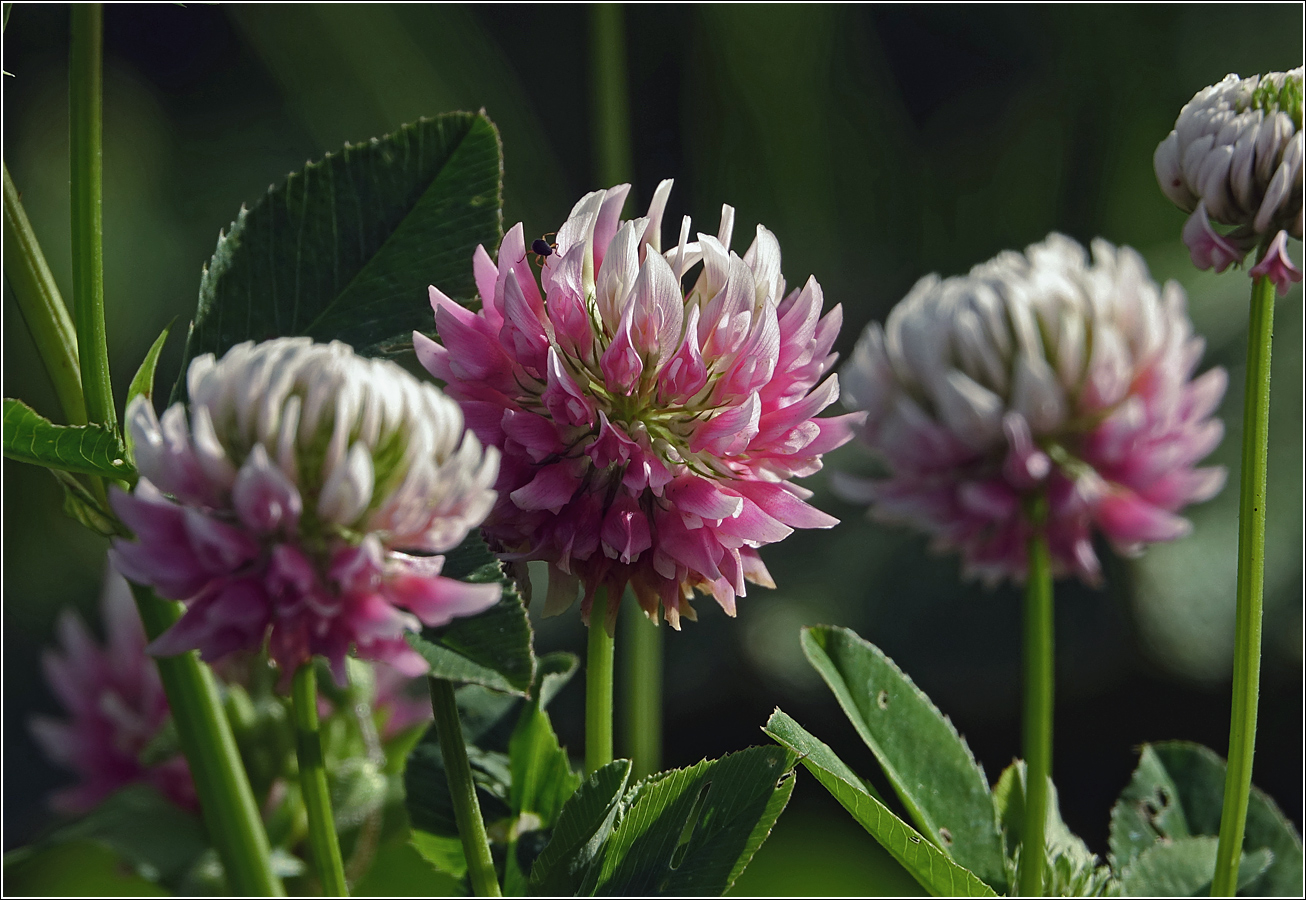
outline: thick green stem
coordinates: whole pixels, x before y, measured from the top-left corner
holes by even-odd
[[[1048,545],[1043,526],[1046,516],[1046,501],[1041,498],[1035,503],[1031,519],[1035,530],[1028,544],[1028,564],[1024,618],[1024,753],[1026,764],[1026,797],[1019,877],[1019,896],[1040,896],[1044,895],[1045,835],[1051,772],[1054,678],[1053,654],[1054,642],[1053,586]]]
[[[626,44],[624,12],[620,4],[600,3],[591,6],[590,39],[592,137],[598,186],[605,187],[633,180]],[[624,628],[623,670],[625,705],[624,718],[626,749],[632,759],[634,776],[640,778],[659,770],[661,761],[663,639],[661,629],[642,615],[631,614]],[[604,714],[587,700],[587,737],[587,767],[591,770],[612,758],[611,739],[606,744],[590,745],[590,733],[600,742],[603,727],[598,721]],[[601,627],[598,634],[591,628],[590,656],[603,636]],[[611,709],[611,680],[608,676],[607,709]],[[590,665],[591,677],[603,674]],[[591,622],[603,620],[591,613]],[[606,653],[613,652],[610,641]],[[587,698],[596,693],[590,689]]]
[[[306,809],[311,850],[324,894],[328,896],[348,896],[348,891],[343,869],[343,862],[332,813],[319,726],[315,669],[311,660],[302,664],[293,676],[292,695],[300,786]]]
[[[453,806],[457,828],[461,839],[473,891],[476,896],[497,897],[501,895],[468,759],[453,687],[449,681],[433,677],[429,681],[433,714]]]
[[[232,891],[245,896],[284,896],[284,887],[272,870],[268,840],[211,670],[192,651],[178,656],[155,659],[183,750],[187,758],[206,827],[218,851]],[[149,588],[131,585],[147,635],[152,641],[174,624],[180,616],[180,604],[158,598]]]
[[[626,751],[632,761],[632,776],[638,780],[661,769],[662,738],[661,727],[662,710],[663,642],[662,629],[637,609],[627,616],[624,626],[623,670],[625,693],[624,715]]]
[[[102,246],[102,44],[103,28],[101,3],[73,4],[71,12],[72,38],[69,88],[71,205],[74,315],[86,412],[91,422],[116,426],[105,333]]]
[[[618,3],[601,3],[591,6],[591,76],[596,168],[600,186],[605,187],[630,180],[633,172],[630,133],[623,9]]]
[[[1266,277],[1253,281],[1249,326],[1241,467],[1235,646],[1229,750],[1212,896],[1233,896],[1236,889],[1252,775],[1259,692],[1265,546],[1265,517],[1272,329],[1276,286]]]
[[[593,772],[613,760],[613,685],[614,639],[607,629],[607,609],[609,602],[619,602],[619,597],[614,601],[608,597],[607,588],[599,588],[589,614],[589,632],[586,661],[585,762],[587,772]]]
[[[88,421],[83,397],[75,328],[32,228],[6,165],[3,172],[4,208],[3,246],[6,263],[4,270],[23,318],[31,334],[39,355],[54,387],[68,423],[82,426]]]

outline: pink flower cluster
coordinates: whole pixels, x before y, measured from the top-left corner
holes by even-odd
[[[65,610],[57,625],[60,650],[46,650],[42,662],[47,682],[69,715],[65,721],[40,716],[31,720],[32,733],[52,761],[78,774],[78,783],[51,796],[51,806],[69,815],[82,815],[128,783],[147,782],[180,807],[195,809],[197,798],[185,757],[175,755],[151,765],[141,757],[169,720],[169,708],[156,667],[145,651],[146,637],[125,580],[110,571],[101,603],[107,642],[99,645],[76,614]]]
[[[288,673],[318,654],[327,657],[338,680],[345,680],[344,658],[353,649],[360,658],[385,661],[411,676],[426,671],[426,662],[407,644],[404,633],[481,611],[498,600],[499,586],[468,584],[439,576],[443,557],[435,555],[455,546],[490,511],[498,454],[464,432],[460,410],[434,387],[420,382],[392,363],[358,357],[344,343],[316,344],[303,337],[234,346],[219,362],[210,354],[195,358],[188,372],[190,408],[175,403],[159,420],[147,399],[137,398],[126,413],[141,477],[133,493],[114,491],[113,508],[138,540],[115,539],[111,555],[119,572],[189,606],[181,620],[149,647],[158,656],[198,649],[206,661],[260,646],[268,634],[270,655]]]
[[[1022,254],[1007,252],[955,278],[926,277],[892,310],[885,325],[869,324],[844,372],[844,405],[869,412],[861,437],[887,464],[889,477],[865,481],[838,474],[835,487],[853,501],[868,502],[877,519],[914,525],[933,536],[937,550],[960,549],[966,574],[992,583],[1006,577],[1023,581],[1031,522],[1027,503],[1041,495],[1049,504],[1045,528],[1056,574],[1076,574],[1092,584],[1101,574],[1091,535],[1096,528],[1121,552],[1134,555],[1147,543],[1172,540],[1186,534],[1190,524],[1176,514],[1183,506],[1212,497],[1224,483],[1224,469],[1195,467],[1222,438],[1222,422],[1211,416],[1224,394],[1227,377],[1219,367],[1193,379],[1204,345],[1186,316],[1184,291],[1173,281],[1158,289],[1137,252],[1095,240],[1092,262],[1078,243],[1056,233]]]
[[[694,614],[688,602],[696,588],[711,595],[731,615],[747,581],[773,586],[756,548],[780,540],[797,528],[828,528],[837,521],[803,502],[811,494],[788,480],[820,469],[822,454],[848,440],[858,415],[816,419],[839,395],[830,351],[842,321],[839,306],[821,317],[822,291],[815,279],[786,293],[778,241],[761,225],[743,258],[729,250],[734,212],[725,206],[718,234],[690,236],[690,219],[684,218],[677,243],[663,253],[660,228],[672,182],[662,182],[645,217],[621,221],[629,185],[591,193],[576,204],[542,265],[542,287],[535,281],[520,223],[505,236],[495,262],[479,247],[473,264],[482,304],[478,313],[463,308],[432,286],[431,298],[441,344],[415,333],[417,356],[461,405],[469,426],[486,443],[503,450],[496,503],[485,532],[513,557],[550,562],[550,613],[567,608],[585,585],[584,616],[600,585],[617,597],[629,583],[650,617],[661,607],[673,627]],[[700,262],[702,270],[687,292],[682,282]]]
[[[172,744],[167,749],[155,746],[164,732],[171,712],[155,664],[146,651],[146,637],[124,578],[109,568],[101,604],[105,642],[99,644],[76,614],[65,611],[58,625],[59,650],[46,650],[42,662],[48,684],[69,716],[65,720],[35,716],[30,724],[33,735],[53,762],[76,773],[78,783],[51,796],[51,807],[68,815],[83,815],[120,789],[136,783],[148,784],[182,808],[196,809],[197,798],[187,762]],[[384,742],[431,718],[430,702],[420,693],[409,693],[415,683],[390,665],[374,666],[366,680],[375,686],[370,706]],[[249,685],[252,665],[267,664],[258,653],[238,653],[226,656],[216,670],[224,683]],[[319,697],[321,716],[331,716],[335,710],[325,697]]]

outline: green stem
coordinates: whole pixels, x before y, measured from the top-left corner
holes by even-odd
[[[199,799],[202,815],[208,832],[215,843],[232,891],[247,896],[284,896],[284,888],[271,867],[269,843],[211,670],[192,652],[155,660]],[[181,614],[180,604],[158,598],[149,588],[131,585],[148,638],[153,640],[173,625]]]
[[[73,4],[71,12],[72,29],[69,101],[70,109],[70,162],[74,316],[86,410],[90,421],[116,427],[105,332],[102,245],[102,45],[103,27],[101,3]]]
[[[597,173],[600,185],[605,187],[631,180],[633,169],[630,136],[624,25],[622,7],[614,3],[599,3],[591,6],[591,77]]]
[[[299,779],[307,815],[310,845],[324,894],[328,896],[348,896],[341,853],[333,819],[319,727],[315,668],[311,660],[300,665],[293,677],[292,692]]]
[[[633,181],[626,43],[623,8],[614,2],[591,5],[590,40],[592,135],[598,184],[604,187]],[[633,762],[634,777],[640,778],[659,770],[661,754],[663,639],[660,629],[643,615],[632,614],[624,628],[624,653],[625,743]],[[612,643],[603,627],[590,629],[587,677],[587,769],[592,770],[612,759]],[[590,621],[604,623],[603,609],[597,600]],[[620,598],[610,598],[610,602],[620,603]]]
[[[1233,896],[1236,889],[1251,783],[1258,707],[1265,547],[1265,517],[1272,330],[1276,286],[1267,278],[1261,277],[1253,281],[1249,325],[1241,470],[1235,645],[1229,751],[1212,896]]]
[[[586,661],[585,760],[586,772],[592,772],[613,760],[613,687],[614,641],[607,629],[607,609],[610,599],[606,588],[599,588],[589,614],[589,632]]]
[[[84,425],[87,421],[78,357],[77,342],[74,326],[24,209],[18,192],[5,164],[3,174],[4,206],[4,254],[6,261],[5,272],[22,316],[31,334],[43,364],[50,378],[69,425]]]
[[[431,677],[429,681],[434,720],[452,800],[457,828],[461,839],[473,891],[476,896],[497,897],[501,895],[471,772],[457,707],[453,685],[447,680]]]
[[[625,684],[625,741],[628,754],[632,761],[632,777],[640,779],[661,770],[661,737],[663,657],[662,629],[637,608],[628,615],[624,626],[623,673]]]
[[[1024,753],[1026,764],[1026,797],[1019,879],[1019,896],[1040,896],[1044,895],[1045,835],[1051,773],[1054,680],[1053,654],[1054,642],[1053,586],[1048,545],[1043,527],[1046,517],[1046,499],[1040,498],[1034,503],[1030,518],[1035,530],[1028,543],[1028,564],[1024,616]]]

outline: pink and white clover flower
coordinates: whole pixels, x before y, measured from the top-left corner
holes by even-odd
[[[960,550],[965,574],[989,582],[1024,580],[1031,525],[1027,504],[1040,495],[1047,499],[1046,531],[1055,574],[1076,574],[1091,584],[1101,576],[1091,534],[1097,529],[1123,554],[1136,554],[1145,544],[1179,538],[1191,527],[1177,511],[1217,494],[1225,479],[1224,469],[1195,467],[1221,440],[1223,423],[1212,415],[1226,389],[1227,375],[1219,367],[1193,379],[1205,342],[1193,334],[1182,289],[1173,281],[1158,289],[1136,251],[1095,240],[1090,261],[1081,245],[1057,233],[1021,254],[1008,251],[956,278],[925,277],[891,312],[885,325],[869,324],[843,372],[844,406],[869,413],[860,437],[888,465],[889,477],[864,481],[836,472],[835,489],[854,502],[867,502],[875,519],[915,526],[933,537],[935,550]]]
[[[122,574],[188,606],[183,618],[149,647],[157,656],[197,649],[207,661],[269,641],[270,656],[288,673],[318,654],[327,658],[337,679],[344,682],[346,654],[389,663],[409,675],[423,673],[427,663],[405,642],[404,633],[482,611],[498,601],[499,586],[469,584],[439,576],[443,556],[481,522],[494,503],[498,453],[464,430],[459,406],[392,363],[359,357],[344,343],[316,344],[306,337],[237,344],[219,362],[210,353],[195,358],[188,371],[189,408],[177,402],[159,419],[146,399],[135,399],[126,413],[141,478],[131,494],[115,490],[111,504],[137,540],[116,539],[110,555]]]
[[[1301,241],[1303,234],[1303,68],[1244,78],[1231,74],[1220,82],[1200,91],[1182,109],[1173,129],[1154,151],[1154,167],[1161,189],[1178,207],[1191,214],[1182,232],[1196,267],[1223,272],[1230,264],[1241,263],[1249,251],[1274,237],[1271,253],[1251,274],[1270,277],[1282,295],[1302,274],[1287,256],[1284,241],[1289,234]],[[1226,234],[1218,233],[1210,220],[1235,228]]]
[[[672,627],[695,614],[689,603],[695,589],[711,594],[729,615],[748,582],[773,585],[757,550],[801,528],[829,528],[837,521],[803,502],[811,494],[789,481],[819,470],[822,454],[848,441],[859,415],[815,418],[839,394],[830,351],[842,321],[839,306],[821,318],[822,290],[814,278],[786,293],[777,239],[761,225],[743,258],[729,250],[735,211],[724,206],[719,232],[692,236],[687,216],[674,246],[662,249],[662,216],[672,183],[661,183],[645,217],[621,221],[628,184],[588,194],[575,205],[542,267],[542,287],[534,280],[520,223],[506,234],[495,262],[479,247],[473,264],[482,306],[472,313],[431,287],[439,343],[415,333],[417,356],[461,405],[468,422],[485,443],[502,448],[498,503],[486,523],[486,534],[516,558],[550,562],[549,614],[568,608],[584,584],[583,616],[601,585],[618,597],[628,583],[651,617],[660,607]],[[687,291],[683,286],[688,272],[701,263],[702,271]]]

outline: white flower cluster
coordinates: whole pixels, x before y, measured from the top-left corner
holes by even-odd
[[[219,362],[210,353],[196,358],[188,369],[189,428],[185,406],[175,403],[158,421],[149,402],[136,401],[127,414],[139,467],[161,489],[185,501],[223,507],[226,495],[242,506],[242,494],[284,480],[306,509],[292,511],[302,527],[314,521],[326,528],[378,533],[388,546],[431,552],[446,551],[481,521],[494,503],[498,453],[464,430],[461,409],[432,385],[422,383],[393,363],[359,357],[344,343],[317,344],[308,338],[281,338],[257,344],[247,342],[233,347]]]
[[[1203,206],[1207,215],[1216,222],[1241,228],[1235,238],[1250,238],[1253,246],[1257,237],[1284,230],[1301,240],[1303,233],[1302,175],[1303,153],[1302,118],[1303,68],[1245,78],[1232,74],[1197,93],[1182,109],[1173,129],[1155,150],[1154,168],[1162,190],[1177,206],[1190,213]]]
[[[1130,393],[1136,373],[1168,353],[1178,355],[1171,364],[1190,367],[1201,342],[1193,343],[1182,290],[1173,282],[1159,290],[1136,251],[1098,240],[1093,243],[1093,263],[1075,241],[1055,233],[1023,254],[1010,251],[974,268],[967,276],[941,279],[935,274],[922,279],[890,314],[885,327],[870,326],[842,374],[845,407],[869,410],[867,430],[910,433],[916,420],[933,417],[965,445],[977,451],[1006,446],[1003,421],[1008,412],[1017,413],[1035,438],[1093,425],[1093,417],[1116,406]]]

